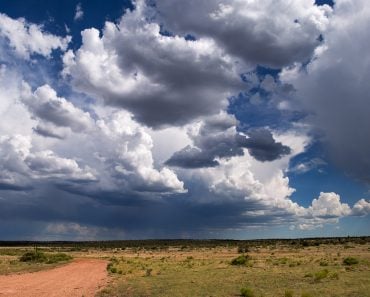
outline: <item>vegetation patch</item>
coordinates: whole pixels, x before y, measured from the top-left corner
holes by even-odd
[[[343,264],[349,266],[354,265],[359,263],[359,260],[357,258],[353,257],[347,257],[343,259]]]
[[[247,287],[243,287],[240,292],[241,292],[241,296],[244,297],[254,297],[256,296],[254,292],[251,288]]]
[[[241,255],[233,259],[232,258],[231,265],[235,265],[239,266],[242,265],[246,265],[250,259],[250,256],[248,255],[243,255],[245,254]]]
[[[318,282],[328,277],[329,273],[329,270],[328,269],[324,269],[319,271],[314,274],[314,281],[317,282]]]
[[[286,290],[284,294],[284,297],[293,297],[294,296],[294,292],[291,290]]]
[[[24,262],[41,263],[52,264],[62,262],[66,262],[72,259],[72,257],[71,256],[64,253],[58,253],[52,254],[46,253],[39,251],[37,249],[34,251],[30,251],[23,254],[19,259],[19,261]]]

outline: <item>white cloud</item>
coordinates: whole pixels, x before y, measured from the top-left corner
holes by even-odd
[[[47,178],[59,178],[63,180],[82,181],[90,181],[95,180],[95,177],[88,167],[84,168],[80,167],[75,160],[66,158],[59,157],[50,151],[40,151],[32,152],[32,145],[30,137],[19,135],[9,136],[7,135],[0,138],[1,163],[2,175],[3,179],[1,183],[6,184],[10,187],[16,187],[21,184],[25,184],[26,182],[30,185],[32,179]]]
[[[303,152],[307,138],[296,134],[287,132],[285,136],[280,135],[280,139],[284,138],[288,141],[282,143],[284,144],[289,143],[293,148],[290,154],[271,162],[262,162],[257,160],[250,155],[247,149],[244,149],[243,155],[239,156],[235,156],[228,159],[218,159],[220,165],[212,168],[200,169],[192,174],[201,176],[201,180],[209,185],[209,189],[213,192],[218,195],[218,199],[242,199],[252,202],[250,206],[269,210],[266,212],[274,216],[274,210],[278,213],[282,212],[291,215],[299,215],[303,212],[303,208],[289,198],[295,190],[289,186],[289,180],[284,173],[289,165],[289,160],[296,155]]]
[[[93,142],[97,139],[104,140],[99,147],[94,153],[110,167],[110,175],[114,177],[114,180],[117,184],[117,191],[123,185],[134,190],[140,191],[167,192],[184,192],[184,186],[183,182],[179,181],[175,173],[171,170],[165,167],[159,170],[155,170],[152,154],[153,143],[152,139],[145,129],[133,120],[130,113],[123,111],[116,111],[100,118],[97,122],[98,129],[93,136]]]
[[[296,165],[292,168],[290,168],[290,171],[295,173],[302,174],[315,169],[319,169],[327,164],[325,161],[320,158],[314,158],[310,160],[305,162],[300,163]]]
[[[298,229],[306,231],[309,230],[314,230],[318,228],[323,228],[323,225],[321,224],[307,224],[303,223],[298,225]]]
[[[9,42],[10,47],[13,48],[17,55],[25,59],[29,59],[33,54],[37,54],[49,57],[52,51],[58,49],[65,51],[67,48],[68,44],[71,40],[70,35],[63,38],[45,32],[41,26],[27,22],[24,18],[17,19],[13,19],[2,13],[0,13],[0,38],[5,38],[7,42]]]
[[[27,131],[31,130],[35,123],[35,122],[29,115],[29,113],[24,105],[19,103],[19,99],[21,95],[21,88],[22,76],[16,71],[4,65],[0,65],[0,117],[1,124],[0,127],[0,131],[2,135],[9,134],[23,134]]]
[[[2,172],[0,179],[3,188],[23,188],[35,181],[50,179],[56,184],[75,183],[73,188],[86,193],[104,191],[126,193],[137,193],[154,192],[158,195],[173,192],[180,193],[185,191],[183,182],[179,181],[176,175],[173,171],[154,162],[152,155],[153,142],[146,130],[133,120],[130,113],[102,107],[96,107],[94,119],[86,112],[77,107],[70,100],[58,96],[55,91],[48,85],[41,86],[33,92],[28,84],[22,81],[22,76],[16,71],[1,65],[0,88],[0,96],[1,100],[0,109],[0,130],[5,137],[1,144],[1,149],[4,155],[0,161]],[[76,183],[89,180],[89,183]]]
[[[277,68],[297,62],[305,62],[309,60],[315,49],[319,44],[318,37],[328,26],[331,9],[328,5],[316,6],[314,0],[298,0],[294,1],[274,0],[254,0],[250,1],[238,0],[191,0],[185,1],[157,0],[156,6],[168,30],[177,33],[192,34],[198,37],[208,37],[212,38],[229,53],[238,57],[248,64],[254,65],[259,64]]]
[[[160,27],[157,23],[148,21],[150,10],[142,1],[138,1],[136,9],[132,11],[126,11],[117,25],[107,21],[101,37],[97,29],[87,29],[82,32],[82,47],[75,52],[69,51],[64,56],[64,67],[63,74],[70,77],[75,88],[105,102],[110,105],[124,108],[132,112],[136,120],[149,126],[158,127],[165,125],[180,125],[202,116],[216,113],[227,105],[227,97],[240,89],[242,85],[238,73],[238,66],[233,59],[217,46],[213,40],[208,38],[203,38],[196,41],[187,40],[179,36],[165,36],[160,33]]]
[[[364,199],[361,199],[357,202],[356,202],[352,209],[352,215],[357,216],[364,216],[370,214],[370,202]]]
[[[332,217],[340,217],[347,216],[351,213],[351,209],[347,203],[341,203],[339,195],[335,193],[331,192],[327,193],[321,192],[318,198],[312,200],[312,204],[309,208],[309,212],[315,217],[329,218]]]
[[[43,177],[52,178],[56,178],[64,180],[89,181],[95,181],[96,178],[90,167],[81,168],[75,160],[71,159],[64,158],[57,156],[53,151],[48,150],[46,151],[42,151],[31,154],[25,159],[25,162],[31,171],[33,176],[37,178]]]
[[[47,85],[42,86],[36,89],[33,94],[30,87],[27,83],[23,83],[22,87],[21,100],[27,107],[33,116],[43,122],[51,123],[60,127],[67,127],[76,132],[87,130],[93,125],[93,121],[89,113],[85,112],[80,109],[75,107],[72,103],[61,97],[58,97],[54,89]]]
[[[82,19],[84,15],[84,10],[83,12],[81,3],[78,3],[75,10],[74,20],[77,21]]]

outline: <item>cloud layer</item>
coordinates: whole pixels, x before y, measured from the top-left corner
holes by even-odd
[[[0,234],[8,234],[5,225],[13,222],[18,231],[26,224],[29,234],[40,234],[46,238],[84,238],[124,236],[132,238],[145,237],[216,237],[258,228],[279,227],[302,232],[337,224],[342,217],[362,218],[370,213],[370,202],[363,197],[346,197],[334,191],[322,191],[318,183],[312,201],[304,201],[292,184],[289,173],[305,174],[315,167],[329,164],[330,160],[311,156],[293,167],[315,141],[323,140],[332,153],[332,157],[348,172],[367,183],[369,170],[367,131],[368,123],[367,45],[369,40],[362,29],[370,17],[364,1],[352,2],[338,0],[334,10],[327,5],[318,6],[312,1],[220,1],[176,1],[158,0],[154,6],[138,0],[134,9],[126,11],[117,23],[106,22],[103,28],[86,28],[81,31],[82,41],[68,49],[72,39],[51,34],[43,26],[0,14],[0,222]],[[27,72],[32,67],[38,68],[51,79],[31,79]],[[348,47],[349,35],[361,37],[356,47]],[[83,23],[81,6],[77,6],[75,20]],[[58,72],[46,62],[52,59],[58,66]]]

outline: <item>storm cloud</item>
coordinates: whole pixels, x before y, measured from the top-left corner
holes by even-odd
[[[253,129],[248,131],[246,135],[237,131],[237,122],[234,117],[225,113],[207,118],[200,125],[195,133],[190,131],[189,136],[193,142],[193,146],[189,145],[179,151],[175,152],[171,158],[166,161],[167,165],[185,168],[192,168],[213,167],[219,165],[218,159],[223,158],[230,158],[234,156],[240,156],[244,154],[243,148],[247,148],[252,156],[259,161],[272,161],[280,158],[285,155],[288,155],[291,151],[289,147],[279,142],[275,141],[271,132],[265,128]]]
[[[360,188],[345,190],[340,183],[330,189],[322,183],[314,168],[325,165],[329,180],[338,181],[339,171],[331,165],[332,160],[364,184],[369,183],[368,98],[368,38],[365,31],[370,15],[364,0],[356,2],[337,0],[333,8],[310,1],[235,1],[225,0],[195,1],[139,0],[123,8],[121,18],[110,22],[106,16],[101,16],[101,24],[89,21],[92,2],[72,8],[69,21],[56,24],[49,22],[32,23],[26,18],[14,19],[0,12],[0,236],[5,239],[110,239],[159,237],[172,238],[259,237],[265,229],[264,236],[296,236],[328,234],[338,226],[347,226],[341,234],[352,228],[347,222],[366,222],[370,209],[368,195]],[[314,149],[318,143],[330,152],[329,157]],[[59,33],[62,27],[69,33]]]

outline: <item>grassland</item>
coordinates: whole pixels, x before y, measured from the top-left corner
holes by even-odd
[[[314,247],[298,247],[284,246],[254,247],[249,249],[246,263],[238,265],[232,265],[232,260],[240,256],[236,248],[227,248],[223,247],[191,249],[177,248],[171,248],[159,251],[135,251],[131,250],[117,251],[112,259],[108,269],[114,278],[114,283],[101,292],[99,296],[159,296],[163,297],[206,296],[241,296],[241,288],[248,288],[252,295],[245,296],[255,296],[276,297],[280,296],[353,297],[370,297],[370,245],[359,245],[337,246],[329,245]],[[349,257],[359,260],[357,264],[347,265],[342,262]]]
[[[76,258],[85,257],[109,259],[107,270],[111,278],[110,284],[96,295],[100,297],[126,296],[179,297],[223,296],[274,297],[370,297],[370,238],[347,239],[326,240],[318,239],[310,240],[270,241],[159,241],[96,243],[50,243],[41,248],[46,252],[64,252]],[[0,273],[9,272],[9,267],[14,266],[11,271],[20,271],[36,264],[28,264],[3,262],[6,257],[19,262],[19,256],[30,247],[16,248],[0,248]]]

